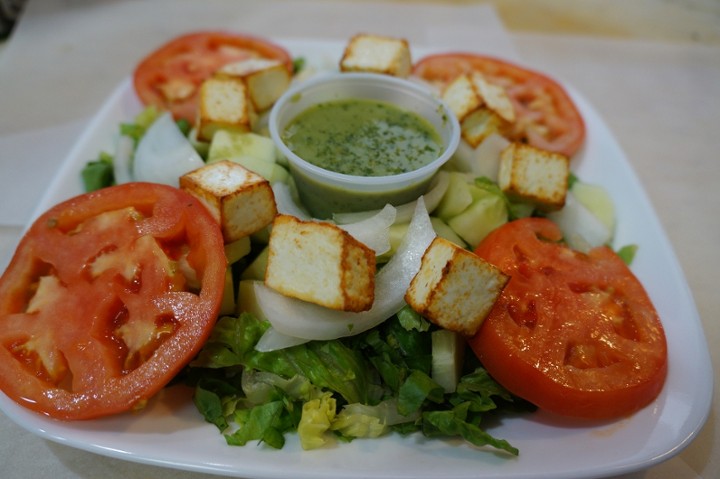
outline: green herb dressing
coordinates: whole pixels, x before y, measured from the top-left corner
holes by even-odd
[[[344,174],[358,176],[383,176],[394,175],[416,170],[436,159],[442,151],[442,142],[440,136],[430,123],[418,115],[382,101],[359,99],[347,99],[320,103],[302,112],[289,123],[283,133],[283,140],[290,150],[306,161],[324,169]]]

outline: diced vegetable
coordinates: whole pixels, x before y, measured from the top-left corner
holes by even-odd
[[[446,222],[451,218],[460,214],[473,203],[473,197],[471,193],[467,174],[456,172],[448,172],[449,180],[449,184],[447,192],[443,197],[433,214]]]
[[[233,264],[250,253],[251,249],[251,245],[250,238],[246,236],[242,238],[231,243],[225,244],[225,253],[229,264]]]
[[[226,130],[219,130],[214,134],[210,144],[207,159],[208,163],[215,161],[227,159],[234,160],[244,157],[251,157],[269,163],[275,163],[277,154],[274,144],[271,139],[256,133],[248,132],[241,132]]]
[[[508,211],[505,203],[501,197],[478,188],[472,188],[471,191],[475,198],[472,204],[464,211],[448,220],[448,225],[465,241],[473,248],[491,231],[508,221]]]
[[[476,148],[472,148],[468,143],[461,141],[457,150],[451,161],[451,166],[454,166],[458,171],[467,172],[476,177],[486,177],[497,182],[500,158],[501,151],[511,143],[502,136],[496,133],[492,133],[481,142]]]
[[[269,250],[267,246],[265,246],[250,264],[245,268],[240,276],[242,280],[251,280],[251,279],[263,281],[265,277],[265,273],[266,269]]]
[[[132,169],[135,146],[137,142],[127,135],[121,134],[118,138],[116,144],[116,148],[113,165],[113,173],[115,184],[121,184],[133,181]]]
[[[256,298],[255,291],[255,284],[259,281],[254,279],[242,279],[238,282],[237,293],[237,314],[249,313],[259,318],[264,319],[264,316]]]
[[[114,183],[113,166],[113,158],[111,154],[101,152],[96,160],[88,162],[81,173],[85,191],[90,192],[112,185]]]
[[[178,178],[184,174],[205,165],[203,160],[180,130],[169,113],[164,113],[153,123],[139,142],[133,159],[132,176],[137,181],[151,182],[178,186]]]
[[[615,213],[615,206],[613,201],[606,189],[601,186],[580,181],[575,181],[570,190],[572,194],[577,200],[603,223],[609,231],[614,232],[616,220]]]
[[[236,309],[235,291],[232,272],[232,268],[228,267],[226,270],[224,287],[222,300],[219,312],[219,314],[224,315],[233,314]]]
[[[431,221],[433,228],[439,237],[441,237],[461,247],[466,248],[468,247],[467,243],[459,236],[455,232],[450,226],[441,219],[435,217],[431,217]]]
[[[590,248],[610,243],[613,235],[612,231],[596,216],[581,203],[580,203],[571,192],[566,198],[565,207],[557,212],[550,213],[546,216],[557,224],[562,232],[565,240],[571,248],[581,251],[588,251]]]
[[[446,393],[455,392],[458,383],[461,376],[466,344],[465,339],[459,334],[450,330],[439,329],[431,333],[432,345],[432,379],[442,387]]]

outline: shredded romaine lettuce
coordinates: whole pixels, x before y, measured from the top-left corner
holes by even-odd
[[[637,252],[638,246],[634,244],[626,245],[620,248],[617,252],[618,255],[628,266],[631,265]]]
[[[247,313],[234,317],[224,317],[219,320],[204,348],[184,373],[183,380],[196,388],[195,403],[207,421],[218,426],[230,445],[243,445],[255,440],[275,448],[284,447],[284,434],[297,432],[302,448],[309,449],[323,447],[333,435],[345,441],[361,437],[378,437],[393,431],[403,434],[420,433],[430,436],[459,436],[475,446],[491,446],[516,456],[517,450],[505,441],[495,438],[480,428],[481,417],[500,408],[526,409],[528,404],[515,398],[489,377],[479,364],[470,360],[454,392],[448,393],[430,377],[432,360],[431,334],[438,329],[406,308],[378,327],[356,336],[328,341],[314,341],[272,352],[259,352],[253,347],[271,325]]]
[[[113,156],[106,152],[100,152],[97,159],[92,161],[88,162],[81,172],[81,176],[83,183],[86,192],[92,192],[114,184],[113,165]]]
[[[325,433],[329,430],[336,415],[336,400],[329,391],[318,398],[305,402],[302,407],[302,415],[297,430],[300,443],[302,448],[306,450],[319,448],[326,444],[327,441]]]

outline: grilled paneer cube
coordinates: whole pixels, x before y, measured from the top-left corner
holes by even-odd
[[[252,131],[257,118],[257,114],[250,98],[248,87],[241,78],[226,76],[210,77],[201,84],[200,95],[196,128],[198,140],[209,142],[217,130],[222,129],[233,131]]]
[[[340,62],[340,71],[366,72],[386,74],[403,78],[409,76],[412,66],[411,55],[408,42],[402,39],[370,34],[359,34],[352,37],[346,47]]]
[[[291,74],[281,61],[257,58],[252,58],[228,64],[222,67],[216,72],[216,76],[227,76],[240,79],[245,83],[250,98],[256,111],[261,112],[268,110],[274,103],[288,88],[291,82]]]
[[[560,209],[564,206],[568,187],[569,167],[569,158],[562,154],[546,151],[529,145],[518,143],[513,143],[504,149],[501,155],[498,178],[498,183],[501,189],[511,198],[535,205],[539,209],[545,211],[552,211]]]
[[[267,180],[238,164],[227,160],[223,160],[212,163],[183,175],[179,180],[180,188],[190,193],[206,205],[221,226],[225,242],[230,243],[256,232],[270,224],[277,213],[276,205],[272,188]]]
[[[510,278],[497,268],[471,252],[441,237],[436,237],[424,254],[419,271],[412,281],[404,298],[411,308],[435,324],[445,329],[457,332],[468,337],[473,336],[489,313],[497,298]]]
[[[509,130],[516,117],[513,105],[509,97],[503,88],[489,82],[479,73],[461,74],[444,89],[442,97],[457,117],[461,125],[461,133],[464,140],[474,148],[478,146],[485,138],[494,133],[502,134]]]
[[[302,221],[293,216],[280,214],[273,221],[269,242],[269,251],[265,279],[266,285],[285,295],[337,310],[358,312],[368,310],[373,305],[376,264],[374,251],[334,224],[316,221]]]

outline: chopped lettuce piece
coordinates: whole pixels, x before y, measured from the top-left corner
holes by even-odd
[[[297,432],[303,448],[312,449],[326,445],[332,434],[342,440],[376,437],[394,431],[403,434],[422,433],[428,436],[463,437],[468,443],[478,446],[492,446],[516,455],[517,451],[504,440],[496,439],[479,427],[482,416],[500,408],[522,411],[530,406],[511,395],[491,378],[472,358],[468,359],[455,392],[448,393],[430,377],[432,353],[431,334],[438,329],[409,309],[405,309],[378,327],[356,336],[330,341],[314,341],[272,352],[258,352],[253,348],[270,324],[248,313],[221,318],[203,349],[185,372],[185,382],[196,387],[195,403],[206,419],[222,430],[228,444],[243,445],[255,440],[275,448],[283,447],[286,433]]]
[[[450,410],[444,411],[431,411],[423,414],[424,424],[423,432],[429,437],[438,436],[459,436],[474,445],[480,447],[488,445],[492,446],[498,449],[504,450],[513,455],[517,456],[519,453],[518,449],[510,445],[507,441],[495,438],[482,429],[474,423],[468,421],[469,403],[463,403]]]
[[[388,432],[391,426],[415,422],[421,417],[416,413],[404,415],[398,411],[398,401],[394,398],[389,398],[373,406],[357,403],[345,405],[339,413],[332,425],[332,430],[347,438],[370,437],[378,437]]]
[[[206,421],[216,425],[221,432],[229,426],[223,410],[222,401],[219,395],[214,392],[205,389],[201,387],[197,387],[194,396],[194,403],[205,419]]]
[[[517,219],[531,216],[534,211],[534,206],[529,204],[510,200],[502,191],[498,185],[490,179],[486,177],[480,177],[475,179],[474,184],[475,186],[495,195],[496,195],[504,201],[508,210],[509,220]]]
[[[426,401],[431,401],[435,403],[442,403],[444,399],[443,388],[438,384],[428,375],[418,370],[413,370],[407,379],[400,388],[398,399],[398,411],[405,416],[419,411]]]
[[[84,186],[85,192],[92,192],[114,184],[113,162],[113,158],[111,154],[101,151],[97,159],[87,163],[81,172],[81,176]]]
[[[625,262],[625,264],[629,266],[633,261],[638,249],[638,245],[630,244],[632,245],[627,245],[620,248],[617,252],[618,256]]]
[[[329,391],[320,397],[303,403],[301,419],[297,430],[301,446],[304,450],[316,449],[326,444],[327,440],[325,434],[330,428],[336,414],[336,401]]]
[[[431,324],[419,314],[413,310],[409,306],[405,306],[397,313],[397,317],[400,324],[406,330],[410,331],[414,329],[420,332],[424,332],[429,330]]]
[[[123,123],[120,126],[120,133],[133,139],[136,146],[147,130],[152,124],[158,118],[162,112],[152,105],[147,107],[134,117],[133,122]]]
[[[256,440],[264,442],[273,447],[279,449],[283,447],[285,441],[283,433],[292,429],[287,420],[283,415],[284,407],[283,401],[278,400],[255,406],[246,410],[240,410],[235,416],[235,422],[239,425],[239,429],[233,433],[225,435],[226,440],[229,445],[245,445],[250,441]]]

